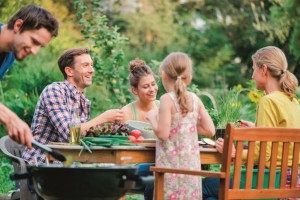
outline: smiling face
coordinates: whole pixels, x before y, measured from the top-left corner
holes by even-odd
[[[14,28],[15,34],[12,45],[12,50],[17,60],[21,61],[31,54],[36,55],[41,47],[43,47],[47,45],[50,41],[52,37],[50,32],[47,29],[43,28],[32,30],[26,30],[22,32],[19,31],[21,24],[16,23],[16,24]]]
[[[73,68],[69,67],[67,67],[69,71],[68,73],[67,71],[68,77],[68,81],[69,81],[75,85],[80,91],[82,91],[87,87],[91,85],[92,85],[92,77],[94,73],[93,62],[89,54],[83,54],[74,57],[74,66]]]
[[[155,101],[158,89],[158,87],[155,79],[153,75],[149,75],[141,77],[137,88],[132,87],[132,90],[134,94],[138,96],[141,101]]]

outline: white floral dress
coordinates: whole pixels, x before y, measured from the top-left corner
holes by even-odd
[[[174,92],[169,93],[173,100],[177,111],[172,117],[170,133],[168,140],[164,142],[159,139],[156,145],[156,166],[161,167],[195,170],[201,170],[200,160],[199,143],[198,145],[197,122],[198,114],[197,109],[198,105],[197,96],[193,93],[193,111],[188,113],[184,116],[181,114],[179,105]],[[173,174],[165,174],[164,199],[188,200],[193,199],[202,199],[202,192],[201,177],[197,176]]]

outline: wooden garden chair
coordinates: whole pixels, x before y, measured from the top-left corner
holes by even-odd
[[[12,140],[7,136],[3,136],[0,140],[0,148],[1,150],[12,162],[15,174],[16,173],[23,173],[27,172],[26,165],[25,161],[22,158],[22,153],[25,147],[24,146],[17,143]],[[16,189],[12,194],[11,199],[32,200],[38,199],[38,195],[36,193],[32,193],[29,189],[28,186],[28,182],[27,178],[22,180],[16,180],[15,183]]]
[[[300,188],[296,188],[298,172],[299,162],[300,136],[300,129],[284,128],[235,128],[233,124],[228,124],[225,133],[225,140],[222,161],[222,166],[220,172],[204,171],[206,170],[197,171],[174,169],[151,167],[151,170],[155,172],[155,199],[159,200],[163,199],[164,177],[164,173],[172,173],[193,175],[220,178],[219,195],[219,199],[223,200],[232,199],[250,199],[283,198],[291,198],[300,197]],[[258,173],[255,187],[252,186],[254,166],[254,149],[256,140],[260,142],[260,149],[257,167]],[[292,144],[292,166],[291,187],[286,189],[286,177],[287,175],[289,148]],[[266,163],[266,147],[268,141],[272,143],[269,173],[269,177],[264,176]],[[279,167],[280,170],[279,175],[280,176],[278,188],[275,187],[277,163],[278,147],[282,147],[282,161]],[[242,189],[240,186],[241,184],[241,173],[243,164],[245,163],[245,183]],[[244,144],[248,144],[248,151],[246,160],[242,160]],[[231,158],[233,142],[235,143],[236,149],[236,155],[235,160]],[[233,177],[230,174],[230,166],[234,166]],[[233,178],[233,185],[231,189],[229,187],[230,178]],[[266,182],[267,186],[264,186],[264,182]]]

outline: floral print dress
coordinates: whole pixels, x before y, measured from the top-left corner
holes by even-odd
[[[199,161],[200,156],[198,140],[197,127],[196,128],[198,115],[197,109],[198,107],[197,95],[193,94],[193,111],[188,113],[184,117],[180,111],[180,107],[177,101],[175,93],[172,92],[167,94],[169,94],[173,100],[177,111],[172,117],[171,124],[170,135],[167,141],[162,141],[158,139],[156,146],[156,167],[162,167],[195,170],[201,170],[200,159]],[[165,174],[164,191],[164,199],[188,200],[193,199],[202,199],[202,193],[201,176],[196,176],[177,174]]]

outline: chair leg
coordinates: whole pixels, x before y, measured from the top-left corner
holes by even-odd
[[[164,173],[156,172],[155,173],[155,186],[154,184],[155,190],[155,200],[163,200],[164,198]]]

